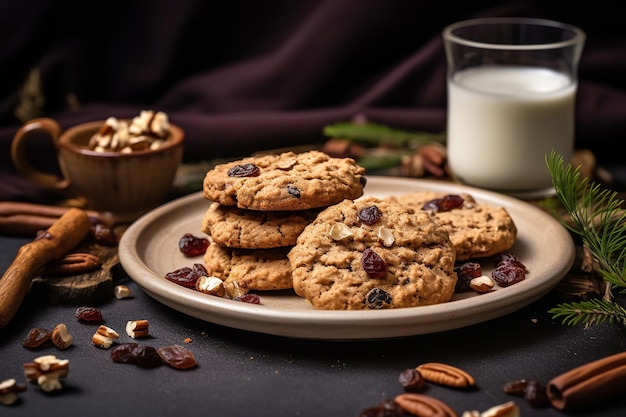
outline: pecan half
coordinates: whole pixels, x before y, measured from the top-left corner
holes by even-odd
[[[453,387],[466,387],[475,385],[475,380],[470,374],[456,367],[441,363],[432,362],[417,366],[416,368],[422,375],[425,380],[433,383]]]
[[[457,417],[458,415],[453,409],[443,402],[433,397],[425,395],[413,393],[406,393],[398,395],[394,399],[395,403],[408,413],[417,417]]]
[[[99,257],[89,253],[78,252],[68,254],[59,259],[49,262],[42,271],[41,276],[59,276],[76,275],[92,271],[100,267],[102,263]]]

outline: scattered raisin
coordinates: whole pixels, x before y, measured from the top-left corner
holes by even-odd
[[[234,301],[244,302],[252,304],[260,304],[260,297],[256,294],[248,293],[236,297],[235,296]]]
[[[418,392],[423,388],[424,384],[424,380],[421,374],[417,369],[413,368],[409,368],[400,373],[398,380],[405,392]]]
[[[392,300],[391,295],[382,289],[378,288],[373,288],[366,296],[366,306],[371,309],[379,309],[383,308],[385,304],[390,304]]]
[[[162,365],[162,360],[157,351],[154,347],[150,346],[138,345],[132,349],[132,355],[135,359],[137,365],[143,368],[153,368]]]
[[[460,195],[447,195],[443,197],[431,200],[426,203],[422,206],[422,210],[438,212],[449,211],[455,208],[459,207],[463,204],[464,200]]]
[[[362,265],[366,272],[371,276],[377,278],[383,278],[386,274],[386,264],[384,260],[374,251],[370,248],[366,248],[363,253],[361,260]]]
[[[475,262],[464,262],[454,268],[458,278],[455,288],[455,292],[459,293],[471,290],[470,281],[474,278],[482,276],[482,268],[480,264]]]
[[[113,361],[119,363],[132,364],[136,364],[137,362],[136,358],[133,353],[134,349],[139,346],[139,344],[130,342],[131,343],[124,343],[118,344],[111,349],[111,357]]]
[[[194,263],[193,267],[183,267],[171,272],[166,273],[165,278],[172,282],[185,287],[190,288],[195,288],[195,284],[199,277],[204,276],[208,276],[208,273],[204,265],[198,263]]]
[[[197,364],[195,357],[191,351],[184,347],[179,345],[169,345],[171,346],[158,347],[157,352],[163,362],[176,369],[189,369],[195,367]]]
[[[525,269],[513,263],[501,263],[496,266],[492,272],[492,277],[496,282],[502,286],[509,286],[522,281],[525,279]]]
[[[379,404],[374,407],[371,407],[364,410],[359,414],[359,417],[403,417],[407,415],[402,408],[396,404],[394,400],[390,399],[383,399]]]
[[[287,189],[288,193],[292,196],[296,198],[300,198],[301,197],[301,193],[299,189],[293,186],[288,186]]]
[[[537,409],[540,408],[545,408],[550,405],[550,401],[547,394],[547,390],[545,386],[534,380],[529,380],[525,390],[524,397],[528,404],[532,407]]]
[[[80,306],[75,310],[75,316],[78,320],[86,322],[103,322],[103,316],[102,312],[98,309],[94,307]]]
[[[92,220],[92,224],[90,229],[91,237],[95,243],[105,246],[116,246],[119,242],[119,238],[112,229],[96,219]]]
[[[200,237],[195,236],[190,233],[185,233],[179,240],[179,249],[182,254],[187,257],[193,257],[203,255],[206,251],[210,243],[208,239]]]
[[[41,328],[32,328],[29,332],[26,338],[22,342],[22,346],[26,348],[33,349],[45,346],[51,344],[51,336],[52,332],[49,330]]]
[[[509,381],[503,385],[503,391],[507,394],[516,396],[523,397],[528,384],[528,380],[524,379],[518,379],[520,380]]]
[[[242,164],[236,165],[230,168],[226,174],[230,177],[255,177],[260,175],[260,168],[253,164],[250,163],[246,164]]]
[[[358,216],[361,221],[366,224],[371,225],[375,223],[382,218],[382,213],[376,205],[373,205],[362,209],[359,211]]]

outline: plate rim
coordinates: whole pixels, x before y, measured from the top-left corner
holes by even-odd
[[[490,320],[513,312],[535,301],[553,288],[572,266],[575,258],[575,246],[570,234],[558,220],[545,211],[527,202],[505,195],[456,183],[437,180],[368,175],[368,184],[404,186],[420,190],[428,190],[451,193],[471,193],[477,201],[496,202],[508,209],[517,208],[528,210],[533,217],[552,224],[560,234],[559,239],[567,240],[568,245],[562,245],[560,262],[553,276],[536,281],[523,281],[515,285],[517,290],[526,292],[524,297],[514,297],[511,287],[478,296],[485,302],[476,303],[476,297],[467,298],[434,305],[394,309],[342,311],[312,310],[289,310],[287,316],[285,310],[244,303],[239,303],[202,294],[170,282],[151,269],[139,255],[137,245],[142,233],[146,233],[161,219],[202,202],[208,208],[210,201],[205,199],[201,191],[177,198],[158,207],[145,214],[130,225],[122,235],[118,248],[120,263],[130,278],[134,281],[150,296],[165,305],[183,313],[212,323],[249,331],[297,338],[316,339],[377,339],[410,336],[451,330]],[[485,319],[480,318],[486,311],[492,313]]]

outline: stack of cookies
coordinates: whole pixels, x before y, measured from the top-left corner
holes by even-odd
[[[322,210],[346,199],[352,200],[362,196],[366,181],[363,168],[359,166],[351,158],[333,158],[319,151],[309,151],[301,153],[288,152],[277,154],[254,156],[216,166],[206,174],[203,185],[203,194],[211,203],[202,220],[202,231],[211,237],[211,243],[204,256],[205,266],[210,274],[223,280],[228,295],[234,298],[240,289],[258,291],[293,289],[291,266],[287,255],[306,226],[310,224]]]

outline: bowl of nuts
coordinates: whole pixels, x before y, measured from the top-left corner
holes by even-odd
[[[118,119],[112,116],[103,121],[95,121],[79,124],[62,131],[57,121],[50,118],[38,118],[25,123],[15,134],[12,144],[12,159],[17,169],[27,178],[45,187],[63,192],[68,197],[77,199],[84,208],[109,213],[119,222],[133,221],[147,211],[161,204],[172,187],[176,172],[182,160],[185,134],[182,128],[170,123],[165,113],[145,109],[138,116],[131,119]],[[53,140],[61,175],[45,171],[33,162],[35,149],[29,142],[37,135],[49,136]]]

